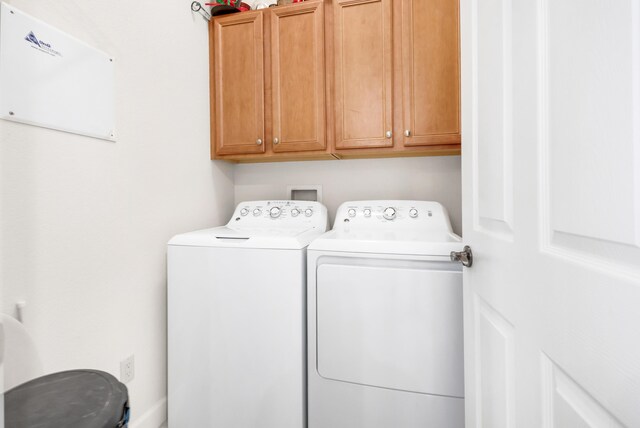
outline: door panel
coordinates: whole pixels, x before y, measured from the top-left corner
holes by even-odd
[[[335,55],[336,149],[394,146],[393,141],[386,133],[393,131],[392,110],[393,92],[392,35],[392,0],[339,0],[334,4],[335,14]]]
[[[559,367],[544,354],[541,359],[543,378],[543,428],[580,427],[593,427],[624,428],[623,424],[597,402]]]
[[[435,263],[423,263],[421,269],[402,269],[386,267],[354,266],[323,264],[317,270],[317,341],[318,374],[328,379],[419,393],[462,398],[464,394],[462,371],[463,363],[462,334],[462,296],[460,271],[442,271]]]
[[[640,427],[640,381],[640,244],[640,3],[634,0],[611,2],[571,0],[555,1],[461,0],[462,55],[463,207],[463,239],[474,249],[474,266],[464,271],[466,411],[467,427]]]
[[[214,59],[215,125],[216,151],[217,155],[263,153],[265,149],[264,138],[264,68],[263,45],[263,14],[259,12],[254,13],[246,12],[222,18],[216,18],[214,25]],[[259,139],[261,144],[257,144]]]
[[[513,149],[511,103],[512,94],[511,85],[511,2],[507,0],[482,2],[478,6],[477,15],[474,24],[476,30],[473,42],[474,61],[477,61],[477,83],[474,87],[473,102],[470,113],[474,118],[474,133],[469,137],[475,139],[472,148],[475,161],[473,186],[475,206],[474,227],[507,240],[513,239]]]
[[[474,301],[475,347],[474,347],[476,375],[475,380],[476,389],[475,394],[478,398],[475,410],[481,426],[494,428],[513,427],[514,407],[514,349],[513,326],[478,296],[476,295]]]
[[[309,4],[275,8],[271,12],[272,73],[273,85],[273,152],[283,152],[313,150],[322,150],[326,148],[325,129],[325,90],[324,29],[323,3],[309,3]]]
[[[542,39],[540,58],[543,63],[539,78],[541,87],[541,173],[544,177],[542,190],[543,236],[547,250],[571,258],[589,257],[594,263],[616,263],[623,269],[640,273],[640,155],[638,147],[640,136],[640,33],[638,2],[618,1],[614,7],[606,4],[593,4],[580,22],[572,18],[573,7],[580,7],[582,2],[575,0],[560,2],[543,1],[540,28]],[[576,37],[590,49],[590,55],[582,55],[574,47]],[[591,74],[578,77],[565,71],[572,67],[578,70],[591,70]],[[568,175],[566,166],[577,161],[581,164]],[[602,22],[616,22],[613,26],[602,26]],[[588,194],[575,189],[589,189]]]
[[[404,146],[414,146],[453,143],[460,143],[460,102],[458,0],[402,0],[402,35],[403,105],[405,130],[410,130],[410,136],[404,136]]]

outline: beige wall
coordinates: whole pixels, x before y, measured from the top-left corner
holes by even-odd
[[[2,311],[13,314],[16,301],[26,299],[25,323],[40,350],[46,371],[92,367],[119,375],[119,361],[134,353],[136,377],[129,385],[133,409],[134,428],[159,426],[166,410],[166,281],[165,244],[171,236],[179,232],[208,227],[226,221],[233,207],[233,165],[209,161],[207,23],[189,11],[190,1],[144,2],[117,0],[82,1],[78,0],[8,0],[11,5],[45,21],[113,55],[116,60],[116,121],[118,141],[114,143],[0,120],[0,207]]]
[[[338,206],[343,202],[350,200],[377,199],[409,199],[438,201],[448,209],[455,232],[461,234],[461,176],[459,155],[449,157],[436,157],[352,160],[254,164],[236,165],[235,170],[235,197],[236,203],[246,200],[281,198],[287,198],[287,185],[322,185],[323,202],[327,207],[332,218]]]

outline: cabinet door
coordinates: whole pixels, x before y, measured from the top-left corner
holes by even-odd
[[[316,150],[326,149],[325,127],[325,77],[323,4],[321,2],[275,8],[271,12],[272,127],[273,152],[286,152]]]
[[[460,104],[458,0],[402,0],[402,45],[404,141],[404,146],[413,146],[454,143],[460,143]]]
[[[263,12],[246,12],[215,19],[214,26],[214,90],[215,108],[214,112],[216,155],[264,153],[264,66],[263,47]]]
[[[335,15],[335,112],[336,149],[379,147],[393,147],[392,133],[393,129],[392,107],[393,97],[392,30],[392,0],[339,0],[334,3]]]

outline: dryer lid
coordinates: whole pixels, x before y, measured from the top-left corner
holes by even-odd
[[[333,230],[315,239],[309,247],[309,251],[327,251],[380,254],[410,255],[419,256],[439,256],[449,259],[451,251],[460,251],[462,247],[462,242],[460,237],[452,233],[448,234],[420,234],[408,232],[385,233],[381,231],[371,230],[337,231]]]

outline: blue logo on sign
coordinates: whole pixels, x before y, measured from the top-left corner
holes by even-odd
[[[41,46],[40,42],[32,31],[25,37],[25,41],[26,40],[32,43],[33,43],[38,46],[41,47]]]
[[[33,31],[30,31],[28,35],[24,39],[36,46],[32,46],[32,47],[53,56],[62,56],[62,54],[52,48],[51,44],[47,43],[42,40],[37,38]]]

